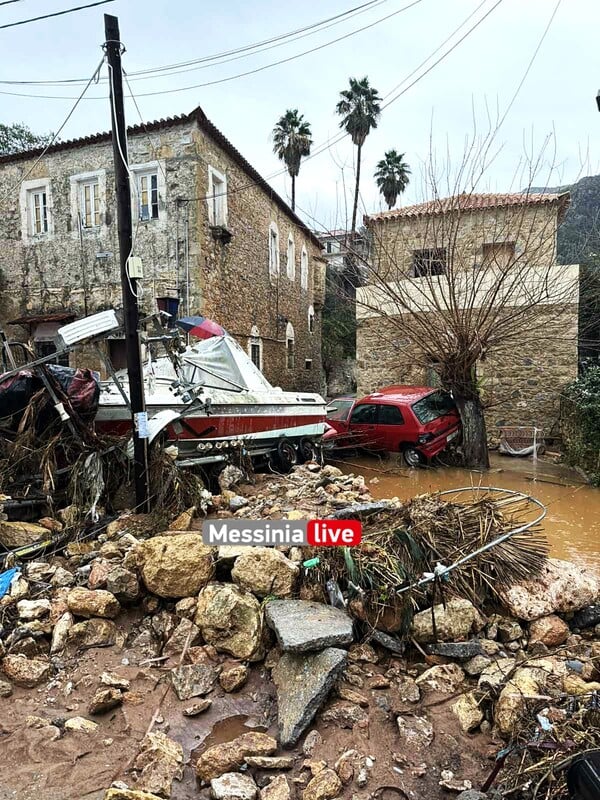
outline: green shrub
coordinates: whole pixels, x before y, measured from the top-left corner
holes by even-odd
[[[574,466],[582,468],[588,475],[594,485],[600,485],[600,366],[590,368],[564,391],[563,420],[562,432],[567,461]]]

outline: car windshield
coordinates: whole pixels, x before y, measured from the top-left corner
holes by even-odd
[[[327,418],[342,421],[346,421],[354,401],[353,399],[335,399],[328,404],[327,409]]]
[[[456,412],[456,406],[451,396],[444,392],[436,391],[420,399],[412,405],[412,410],[420,423],[425,424],[453,412]]]

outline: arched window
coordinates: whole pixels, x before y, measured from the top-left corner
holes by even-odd
[[[279,235],[278,228],[275,222],[271,222],[269,228],[269,273],[273,275],[279,273]]]
[[[294,370],[295,362],[295,338],[294,329],[291,323],[288,322],[286,329],[286,363],[287,369]]]
[[[301,253],[300,277],[301,289],[308,289],[308,255],[305,247],[303,246]]]
[[[309,333],[314,333],[315,314],[314,309],[311,304],[308,309],[308,329]]]
[[[295,245],[294,238],[291,231],[288,236],[287,251],[287,276],[292,282],[295,278]]]
[[[256,367],[262,371],[263,361],[263,345],[258,326],[252,326],[250,336],[248,340],[248,354]]]

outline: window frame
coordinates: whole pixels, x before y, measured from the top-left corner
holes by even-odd
[[[378,403],[377,420],[377,424],[382,425],[398,426],[405,425],[406,421],[402,412],[400,408],[396,405],[392,403]],[[399,421],[390,422],[382,420],[382,409],[393,409],[399,416]]]
[[[81,232],[98,232],[106,223],[106,170],[102,169],[70,176],[71,194],[71,214],[73,222],[72,229],[72,236],[77,239]],[[84,225],[85,217],[85,186],[95,184],[94,193],[97,197],[98,203],[97,213],[98,217],[98,224]]]
[[[309,305],[307,314],[308,320],[308,330],[309,334],[314,334],[315,330],[315,313],[313,305]]]
[[[280,271],[279,237],[279,232],[277,224],[272,221],[269,226],[268,245],[269,273],[272,276],[278,275]],[[275,246],[273,250],[273,242]]]
[[[308,274],[309,270],[308,257],[308,253],[304,244],[301,251],[300,266],[300,285],[302,290],[308,290],[309,277]]]
[[[448,263],[447,248],[444,247],[440,248],[426,248],[412,251],[412,271],[413,277],[417,278],[443,276],[447,274]]]
[[[140,170],[135,172],[137,195],[137,203],[138,217],[139,221],[147,223],[159,220],[161,216],[160,207],[159,179],[158,170],[151,169],[149,170]],[[147,205],[149,209],[149,213],[147,217],[143,217],[143,208],[142,197],[144,190],[141,183],[145,179],[149,180],[150,186],[144,191],[148,192],[150,201]],[[155,186],[150,185],[153,178],[155,181]],[[155,200],[152,199],[155,193]]]
[[[295,334],[293,326],[289,321],[286,327],[286,369],[291,370],[295,370]]]
[[[54,235],[53,214],[53,206],[51,184],[50,178],[39,178],[22,182],[19,199],[21,223],[21,235],[23,240],[27,242],[34,242],[50,238]],[[40,218],[42,230],[36,232],[34,198],[45,195],[45,205],[41,205],[42,211]]]
[[[227,175],[220,171],[209,165],[208,170],[208,189],[207,200],[209,224],[214,227],[221,227],[226,228],[228,224],[228,192]],[[215,194],[215,188],[218,183],[224,189],[219,193]]]
[[[247,344],[247,352],[252,362],[259,370],[261,373],[263,370],[263,341],[260,335],[260,331],[255,324],[251,329]],[[258,347],[258,363],[257,365],[253,358],[253,348]]]
[[[291,281],[295,281],[295,271],[296,273],[295,264],[295,241],[291,230],[288,235],[286,259],[286,270],[287,276]]]
[[[378,405],[374,403],[360,403],[362,404],[355,405],[352,409],[352,411],[348,419],[349,424],[364,424],[373,425],[377,424],[378,414]],[[374,418],[371,420],[364,420],[355,421],[354,417],[356,413],[361,411],[363,408],[367,408],[374,409]]]
[[[28,199],[30,202],[30,234],[35,237],[44,236],[49,233],[48,204],[48,197],[46,187],[39,187],[28,191]],[[40,212],[39,218],[40,230],[37,230],[38,221],[36,217],[37,206],[36,205],[36,198],[42,197],[43,199],[39,206]]]
[[[102,221],[101,217],[100,202],[99,183],[98,179],[91,179],[89,180],[84,180],[79,183],[79,211],[82,228],[86,230],[96,229],[100,227]],[[90,189],[89,195],[90,209],[90,219],[97,220],[88,225],[86,221],[87,219],[87,208],[86,189]]]

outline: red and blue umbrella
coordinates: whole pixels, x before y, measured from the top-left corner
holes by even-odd
[[[219,324],[212,320],[202,316],[192,316],[177,319],[175,324],[185,332],[198,338],[205,339],[226,334],[226,330]]]

